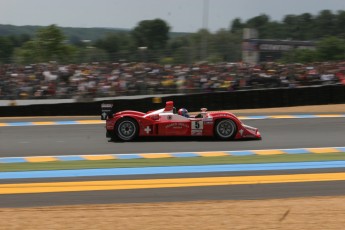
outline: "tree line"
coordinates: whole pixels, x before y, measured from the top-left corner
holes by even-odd
[[[219,62],[236,62],[241,60],[241,54],[242,32],[243,28],[253,28],[258,30],[260,39],[273,39],[310,40],[316,42],[316,50],[298,50],[287,53],[281,61],[288,62],[305,62],[331,60],[345,60],[345,11],[341,10],[335,13],[329,10],[324,10],[316,15],[306,13],[298,15],[286,15],[282,21],[272,21],[268,15],[263,14],[249,19],[243,22],[239,17],[231,21],[229,28],[212,33],[206,29],[201,29],[194,33],[182,34],[175,36],[171,36],[169,25],[162,19],[145,20],[138,23],[136,27],[130,31],[110,32],[97,40],[86,40],[79,36],[75,35],[69,37],[56,25],[52,25],[38,29],[33,35],[23,34],[13,34],[5,36],[0,36],[0,63],[35,63],[53,61],[61,63],[77,63],[97,61],[109,61],[113,62],[118,60],[152,62],[167,64],[183,63],[188,64],[200,61]]]
[[[260,39],[271,39],[311,41],[315,41],[316,45],[316,50],[293,50],[285,54],[281,61],[286,62],[300,62],[305,63],[309,62],[322,61],[345,60],[345,10],[340,10],[335,13],[329,10],[324,10],[315,15],[305,13],[298,15],[286,15],[281,22],[274,21],[270,20],[269,16],[264,14],[254,17],[243,23],[240,18],[234,19],[231,24],[230,31],[233,32],[240,31],[244,28],[254,28],[258,30]]]

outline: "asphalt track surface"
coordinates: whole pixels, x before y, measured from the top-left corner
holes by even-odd
[[[250,140],[240,141],[219,141],[212,138],[203,138],[197,137],[185,138],[142,138],[132,142],[109,142],[105,135],[104,124],[90,125],[71,125],[49,126],[4,127],[0,127],[0,157],[38,156],[100,154],[143,153],[157,153],[201,151],[220,151],[243,150],[268,149],[299,148],[324,147],[331,147],[344,146],[345,142],[345,118],[314,118],[312,119],[277,119],[255,120],[245,120],[245,124],[259,128],[263,138],[261,141]]]
[[[185,152],[192,151],[220,151],[286,148],[333,147],[344,146],[345,140],[345,118],[314,118],[312,119],[248,120],[243,123],[259,128],[264,140],[258,141],[233,141],[227,142],[206,138],[146,138],[129,143],[121,142],[108,142],[105,136],[104,125],[72,125],[52,126],[0,127],[0,157],[27,156],[43,156],[89,154],[145,153]],[[333,195],[345,195],[345,181],[331,182],[284,183],[272,184],[264,184],[225,186],[152,189],[146,189],[115,191],[80,192],[51,193],[16,195],[0,195],[0,207],[44,206],[52,205],[110,203],[149,202],[197,200],[248,199],[261,199],[287,197]],[[221,173],[136,176],[77,178],[64,178],[40,180],[35,179],[27,180],[4,180],[0,183],[7,183],[93,180],[136,179],[191,177],[243,175],[257,175],[303,173],[336,172],[343,172],[345,169],[276,171],[237,173]]]

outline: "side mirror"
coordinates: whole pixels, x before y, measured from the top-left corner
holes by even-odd
[[[207,108],[201,108],[201,114],[204,119],[207,115]]]

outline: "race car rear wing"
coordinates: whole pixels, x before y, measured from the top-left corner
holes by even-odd
[[[107,120],[107,119],[112,117],[113,113],[113,104],[109,103],[104,103],[102,104],[101,105],[101,120]]]

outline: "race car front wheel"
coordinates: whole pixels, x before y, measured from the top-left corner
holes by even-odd
[[[132,140],[137,136],[138,132],[138,125],[136,121],[134,119],[130,118],[122,118],[117,122],[115,126],[115,130],[116,136],[120,139],[124,141],[128,141]]]
[[[227,140],[231,139],[235,136],[237,128],[235,122],[230,119],[224,119],[216,122],[215,129],[215,134],[218,139],[223,140]]]

